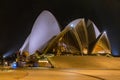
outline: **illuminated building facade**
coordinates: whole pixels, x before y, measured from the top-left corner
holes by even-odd
[[[109,40],[105,31],[102,33],[101,33],[93,22],[89,20],[86,23],[84,19],[78,19],[74,20],[67,25],[60,33],[60,30],[58,24],[55,18],[51,13],[47,11],[43,11],[38,17],[36,21],[30,34],[21,48],[20,51],[27,51],[31,54],[32,54],[37,50],[38,50],[42,53],[45,54],[49,53],[53,53],[57,55],[68,54],[82,55],[103,54],[111,54],[111,48]]]

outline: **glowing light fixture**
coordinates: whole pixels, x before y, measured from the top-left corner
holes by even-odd
[[[102,32],[106,34],[106,31]]]
[[[14,61],[11,65],[12,68],[15,69],[17,68],[17,63],[15,62]]]

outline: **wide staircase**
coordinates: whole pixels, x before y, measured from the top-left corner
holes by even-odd
[[[55,56],[53,57],[48,57],[48,61],[52,64],[54,68],[72,68],[87,69],[120,69],[120,58],[113,57],[99,56]]]

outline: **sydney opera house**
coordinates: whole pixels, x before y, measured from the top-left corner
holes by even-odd
[[[94,23],[90,20],[86,20],[82,18],[76,19],[72,21],[71,21],[61,32],[60,27],[55,17],[48,11],[43,11],[38,17],[35,22],[31,31],[31,32],[25,41],[23,45],[20,49],[21,53],[25,51],[28,51],[30,55],[34,54],[37,50],[38,51],[43,54],[47,54],[62,55],[70,54],[71,55],[89,55],[106,54],[110,54],[112,53],[110,44],[109,40],[105,31],[101,32],[99,30]]]

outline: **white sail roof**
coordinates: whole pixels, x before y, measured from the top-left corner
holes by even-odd
[[[30,54],[32,54],[37,50],[41,50],[47,45],[45,45],[51,38],[59,33],[60,33],[60,29],[57,21],[53,15],[48,11],[44,10],[46,11],[44,11],[39,15],[34,24],[31,32],[29,36],[29,40],[26,40],[25,44],[23,44],[23,46],[24,47],[20,49],[21,51],[21,49],[25,51],[25,50],[25,49],[24,49],[22,49],[26,47],[24,46],[27,46],[27,44],[26,43],[28,43],[28,45],[29,46],[28,49],[27,49],[26,48],[27,51],[28,50]]]

